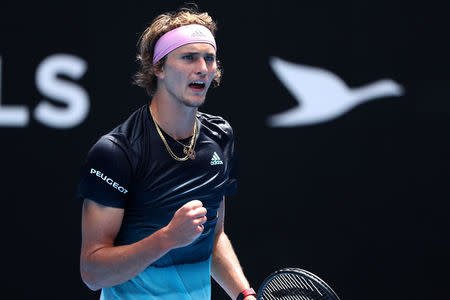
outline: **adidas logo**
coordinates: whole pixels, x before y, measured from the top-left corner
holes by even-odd
[[[191,35],[191,37],[205,37],[205,34],[199,30],[195,30]]]
[[[223,163],[222,161],[216,152],[214,152],[213,156],[212,156],[210,164],[213,165],[222,165]]]

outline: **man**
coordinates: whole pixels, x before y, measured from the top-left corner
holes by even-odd
[[[91,290],[102,289],[101,299],[154,299],[175,300],[192,299],[197,300],[210,299],[210,275],[218,282],[232,299],[256,299],[244,275],[224,229],[225,195],[234,193],[236,186],[236,159],[232,129],[222,118],[198,112],[198,108],[205,101],[206,93],[211,84],[218,85],[221,73],[216,58],[216,45],[214,39],[215,24],[208,14],[182,8],[179,12],[160,15],[141,36],[139,58],[141,69],[136,78],[138,85],[145,87],[151,98],[151,103],[140,108],[123,123],[99,140],[90,151],[81,178],[77,195],[84,200],[82,226],[81,276]]]

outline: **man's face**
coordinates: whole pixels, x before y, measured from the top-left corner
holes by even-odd
[[[203,104],[208,89],[213,79],[217,69],[215,50],[210,44],[204,43],[192,43],[180,47],[169,53],[161,71],[157,73],[160,80],[158,84],[162,84],[172,99],[180,102],[189,107],[198,107]]]

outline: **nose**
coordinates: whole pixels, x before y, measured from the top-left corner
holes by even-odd
[[[208,69],[206,60],[203,58],[199,59],[198,60],[197,69],[196,74],[204,76],[208,73]]]

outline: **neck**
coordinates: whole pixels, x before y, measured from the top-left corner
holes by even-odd
[[[187,138],[192,136],[194,126],[196,119],[197,107],[189,107],[181,103],[177,103],[173,101],[164,100],[156,94],[155,94],[149,107],[150,108],[153,116],[160,127],[173,138],[178,140]]]

